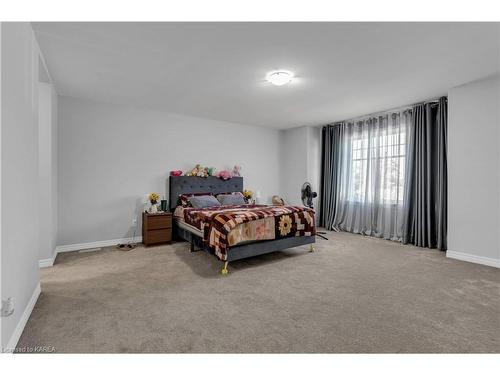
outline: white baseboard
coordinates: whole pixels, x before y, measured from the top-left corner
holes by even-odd
[[[41,287],[39,282],[35,288],[33,293],[25,309],[22,314],[18,323],[8,343],[6,348],[3,348],[3,352],[10,353],[14,352],[15,349],[23,331],[41,292]]]
[[[39,267],[44,268],[53,266],[53,265],[58,253],[76,251],[87,249],[100,248],[102,247],[115,246],[119,244],[126,244],[132,242],[133,238],[124,238],[108,240],[76,244],[57,246],[55,250],[52,258],[43,259],[39,260]],[[142,242],[142,236],[137,236],[134,238],[134,242],[138,243]]]
[[[115,246],[119,244],[126,244],[133,241],[137,243],[142,242],[142,236],[137,236],[134,238],[124,238],[108,240],[85,243],[56,246],[56,253],[75,251],[86,249],[98,248],[102,247]]]
[[[446,253],[446,257],[450,258],[469,262],[500,268],[500,259],[497,259],[479,256],[461,252],[453,251],[448,250]]]
[[[48,258],[39,260],[39,268],[44,268],[53,266],[55,260],[57,255],[57,251],[55,250],[54,250],[52,258]]]

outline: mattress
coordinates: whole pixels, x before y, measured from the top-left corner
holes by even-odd
[[[180,228],[184,229],[197,236],[203,238],[203,231],[185,222],[183,219],[179,218],[174,218],[174,219],[176,223]]]

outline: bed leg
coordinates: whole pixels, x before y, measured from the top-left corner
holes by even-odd
[[[228,261],[224,262],[224,265],[221,271],[222,276],[223,275],[227,275],[228,273],[228,268],[227,270],[228,265]]]
[[[310,244],[310,248],[309,252],[314,252],[315,250],[315,248],[313,244]]]
[[[194,245],[191,241],[190,246],[190,252],[194,252]]]

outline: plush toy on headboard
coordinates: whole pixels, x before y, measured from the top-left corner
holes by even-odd
[[[232,172],[232,176],[235,177],[239,177],[241,176],[240,172],[241,174],[241,166],[235,165]]]
[[[224,180],[227,180],[233,177],[232,172],[228,170],[224,170],[217,173],[216,176]]]
[[[207,177],[209,176],[209,169],[206,167],[204,167],[199,164],[198,163],[195,167],[186,173],[186,176],[190,176]]]

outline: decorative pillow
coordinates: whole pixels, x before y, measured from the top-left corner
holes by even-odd
[[[217,198],[212,195],[205,195],[201,196],[193,196],[189,198],[189,202],[190,202],[192,207],[197,208],[203,208],[207,207],[220,206],[221,204],[217,199]]]
[[[222,196],[226,196],[231,195],[236,196],[240,196],[244,197],[243,193],[239,191],[234,191],[236,192],[229,192],[221,193],[216,195],[217,197]]]
[[[187,207],[191,206],[190,201],[189,203],[189,198],[196,196],[210,196],[214,195],[211,193],[189,193],[187,194],[182,194],[179,196],[178,205],[180,205],[184,207]]]
[[[247,203],[242,193],[240,192],[232,192],[234,193],[226,194],[221,194],[217,195],[217,198],[219,202],[223,205],[240,205],[245,204]]]

